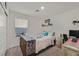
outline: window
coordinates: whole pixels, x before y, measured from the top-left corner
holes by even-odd
[[[24,19],[16,18],[15,21],[16,32],[17,36],[21,35],[22,33],[22,35],[26,33],[27,32],[28,24],[28,20]]]

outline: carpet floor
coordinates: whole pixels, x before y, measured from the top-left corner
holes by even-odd
[[[54,47],[51,47],[40,53],[35,56],[63,56],[64,55],[62,49],[61,49],[56,46],[52,46]],[[22,53],[20,47],[15,47],[10,49],[6,52],[6,56],[22,56]]]
[[[64,56],[62,49],[58,48],[59,47],[56,46],[52,47],[39,54],[36,56]]]

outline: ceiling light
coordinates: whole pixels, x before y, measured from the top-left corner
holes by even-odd
[[[45,7],[43,6],[41,6],[40,9],[37,9],[34,11],[39,12],[42,10],[44,10]]]
[[[44,10],[45,7],[43,6],[41,6],[41,10]]]

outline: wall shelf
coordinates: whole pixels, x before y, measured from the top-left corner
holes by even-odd
[[[42,24],[42,27],[50,26],[54,25],[49,21],[52,19],[47,19],[43,22],[46,24]]]

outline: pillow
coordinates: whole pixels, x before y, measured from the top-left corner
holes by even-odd
[[[43,32],[44,37],[45,36],[48,36],[48,32]]]
[[[73,37],[75,38],[72,38],[72,42],[77,42],[77,38]]]
[[[52,33],[48,33],[48,36],[52,36]]]

